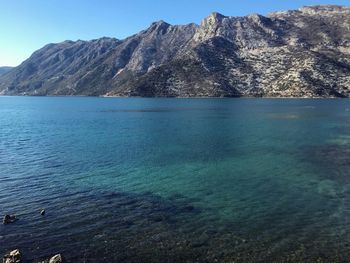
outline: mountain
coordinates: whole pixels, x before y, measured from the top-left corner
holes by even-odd
[[[272,13],[267,16],[256,14],[240,17],[230,17],[215,13],[210,14],[200,24],[178,25],[171,25],[163,21],[153,23],[148,29],[123,40],[104,38],[88,41],[66,41],[56,44],[50,44],[33,53],[31,57],[5,75],[0,76],[0,94],[13,95],[57,95],[160,96],[191,97],[195,96],[234,97],[238,96],[281,97],[350,97],[350,7],[326,5],[324,6],[309,6],[290,11]]]
[[[0,76],[3,75],[8,72],[12,69],[12,67],[8,67],[4,66],[5,67],[0,67]]]

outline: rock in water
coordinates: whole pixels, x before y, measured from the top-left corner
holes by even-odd
[[[46,209],[42,209],[40,213],[43,217],[44,216],[46,211],[44,210]]]
[[[4,216],[3,220],[3,224],[7,224],[15,222],[17,219],[18,218],[14,215],[8,215],[8,214]]]
[[[21,254],[19,250],[20,249],[17,249],[10,252],[10,253],[5,255],[3,261],[5,263],[19,263],[23,262],[21,260]]]
[[[62,255],[60,254],[58,254],[54,256],[50,259],[49,263],[62,263],[64,262],[63,259]]]

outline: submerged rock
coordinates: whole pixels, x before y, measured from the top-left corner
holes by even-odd
[[[49,263],[61,263],[65,262],[63,260],[63,258],[61,254],[58,254],[52,257],[51,258],[49,261]]]
[[[43,261],[37,262],[40,263],[62,263],[64,262],[63,258],[61,254],[56,254],[56,255],[52,257],[49,259],[47,259]]]
[[[4,216],[3,219],[3,224],[7,224],[15,222],[17,219],[16,215],[8,215],[8,214]]]
[[[184,207],[183,210],[185,212],[191,212],[195,210],[195,207],[191,205],[188,205]]]
[[[3,259],[3,262],[6,263],[19,263],[23,262],[21,260],[21,254],[19,250],[20,249],[17,249],[10,252],[10,253],[5,255]]]

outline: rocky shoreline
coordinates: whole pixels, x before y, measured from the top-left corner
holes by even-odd
[[[16,249],[4,255],[3,259],[3,263],[24,263],[22,260],[22,254],[19,249]],[[36,262],[38,263],[64,263],[66,262],[61,254],[57,254],[46,260],[40,261]]]
[[[11,251],[10,251],[3,256],[3,263],[25,263],[22,259],[23,255],[19,249],[15,249]],[[37,263],[65,263],[64,257],[60,254],[57,254],[47,259],[42,261],[38,261]],[[3,225],[6,225],[14,223],[19,219],[16,215],[12,215],[6,214],[3,218]],[[44,216],[46,213],[45,209],[40,210],[40,216]]]

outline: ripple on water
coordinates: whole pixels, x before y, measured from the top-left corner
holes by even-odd
[[[215,100],[188,100],[69,98],[0,97],[1,102],[0,113],[0,212],[15,213],[21,218],[14,224],[0,227],[0,253],[19,247],[29,262],[62,252],[70,262],[319,262],[345,262],[349,257],[350,225],[349,148],[348,142],[349,126],[348,101],[344,100]],[[45,217],[39,214],[44,207],[46,211]]]
[[[278,210],[270,212],[274,214],[274,221],[271,221],[271,216],[262,214],[248,219],[250,225],[253,221],[260,224],[243,229],[234,222],[222,222],[207,220],[207,211],[194,206],[190,200],[180,195],[164,198],[149,193],[141,194],[119,192],[103,193],[76,192],[63,197],[58,195],[50,200],[46,200],[45,206],[47,213],[43,218],[38,211],[26,212],[20,216],[20,220],[15,224],[0,228],[3,244],[7,244],[2,251],[17,247],[21,249],[28,261],[43,258],[58,252],[63,253],[70,262],[103,262],[103,258],[110,262],[177,262],[189,261],[210,262],[216,261],[257,262],[274,259],[277,261],[288,258],[303,260],[313,260],[321,250],[324,258],[334,259],[335,246],[334,242],[338,242],[337,252],[342,256],[349,255],[347,250],[339,249],[344,245],[344,236],[330,236],[325,227],[325,222],[317,223],[310,228],[309,218],[292,219],[286,222],[283,213],[278,214]],[[304,253],[300,252],[300,246],[304,246]]]

